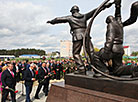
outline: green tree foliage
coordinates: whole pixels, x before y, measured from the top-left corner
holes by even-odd
[[[97,51],[101,50],[95,47],[94,50],[95,52],[99,52]]]
[[[15,49],[9,50],[1,49],[0,51],[0,55],[13,55],[17,57],[21,56],[19,55],[28,54],[34,54],[41,55],[39,56],[45,55],[45,51],[44,50],[36,49],[32,48],[34,49],[30,49],[26,48],[28,49],[23,48],[21,49]]]
[[[132,52],[131,56],[138,56],[138,52]]]

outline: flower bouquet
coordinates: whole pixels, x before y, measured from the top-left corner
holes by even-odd
[[[17,92],[18,94],[18,90],[15,90],[11,88],[8,88],[8,90],[10,90],[16,94]],[[6,88],[3,86],[1,86],[1,88]]]
[[[49,77],[54,75],[55,74],[53,70],[52,72],[48,73],[49,74],[45,77]],[[40,83],[44,82],[45,80],[45,78],[41,80]]]

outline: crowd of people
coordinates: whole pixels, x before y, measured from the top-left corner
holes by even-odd
[[[123,65],[133,65],[131,64],[136,65],[138,66],[138,62],[134,60],[130,60],[124,61],[123,59],[122,63],[123,61]]]
[[[2,97],[1,102],[6,102],[7,99],[10,100],[8,97],[9,93],[11,93],[11,98],[12,102],[16,102],[15,94],[15,87],[17,82],[21,81],[25,81],[26,95],[26,102],[31,102],[30,98],[30,94],[32,90],[33,83],[34,81],[38,81],[38,87],[35,94],[35,99],[39,99],[39,93],[43,85],[43,91],[46,97],[48,95],[49,81],[54,79],[59,80],[64,77],[65,74],[74,72],[77,68],[74,60],[70,59],[63,60],[57,61],[53,59],[51,60],[42,60],[36,61],[38,60],[30,61],[26,60],[22,61],[14,61],[16,60],[10,61],[0,61],[0,79],[1,95]],[[87,67],[88,65],[85,60],[84,62]],[[89,66],[88,69],[90,70]]]

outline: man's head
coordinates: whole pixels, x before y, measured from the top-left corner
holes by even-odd
[[[110,17],[109,15],[106,19],[106,23],[108,24],[116,20],[115,19],[114,17],[110,15]]]
[[[72,13],[79,12],[79,7],[75,5],[71,8],[70,12]]]
[[[30,66],[31,69],[33,70],[35,66],[34,63],[31,63]]]
[[[46,63],[42,63],[42,67],[46,67]]]
[[[13,70],[13,65],[10,63],[7,64],[9,70],[13,71],[11,70]]]
[[[57,61],[57,64],[61,63],[59,62],[61,61]]]

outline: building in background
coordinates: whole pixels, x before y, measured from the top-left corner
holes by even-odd
[[[66,40],[62,41],[61,39],[60,44],[60,57],[72,57],[72,42],[70,40]]]
[[[3,60],[5,59],[6,60],[14,59],[16,57],[13,55],[0,55],[0,59]]]
[[[20,55],[19,58],[41,58],[41,56],[37,55],[33,55],[25,54],[27,55],[23,54],[25,55]]]
[[[130,46],[124,46],[124,54],[128,56],[130,56],[131,55]]]

